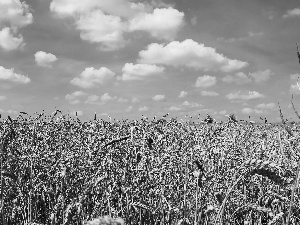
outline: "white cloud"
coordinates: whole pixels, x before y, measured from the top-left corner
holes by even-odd
[[[244,114],[262,114],[263,112],[261,110],[248,108],[244,108],[240,111]]]
[[[141,107],[138,109],[140,112],[144,112],[149,111],[149,107],[145,106]]]
[[[4,50],[9,51],[14,50],[18,48],[22,48],[25,44],[24,42],[23,44],[23,39],[22,35],[17,36],[19,37],[12,36],[14,35],[12,32],[13,30],[7,27],[4,27],[0,32],[0,48],[1,46]]]
[[[129,99],[123,98],[122,97],[117,100],[117,101],[121,103],[128,103],[130,101],[128,100]]]
[[[181,98],[183,98],[187,96],[187,92],[185,91],[181,91],[178,97]]]
[[[219,114],[224,115],[228,112],[225,110],[223,110],[219,112]]]
[[[173,106],[168,109],[171,111],[180,111],[182,109],[179,107]]]
[[[274,75],[268,68],[267,70],[254,72],[255,73],[249,73],[249,77],[250,75],[254,80],[256,83],[260,83],[266,81],[273,75]]]
[[[128,112],[131,112],[133,108],[134,107],[130,106],[124,111]]]
[[[165,100],[165,95],[155,95],[152,99],[155,101],[161,101]]]
[[[239,72],[234,75],[232,77],[231,75],[227,75],[223,78],[222,79],[223,82],[230,83],[235,83],[239,85],[251,82],[251,80],[247,75],[242,72]]]
[[[140,100],[138,98],[134,97],[133,99],[132,97],[131,103],[138,103]]]
[[[300,86],[297,85],[299,84],[300,85],[298,81],[298,84],[292,84],[290,88],[290,93],[293,94],[300,95]]]
[[[300,8],[293,8],[295,9],[288,10],[283,16],[283,18],[296,17],[300,17]]]
[[[265,96],[255,91],[249,91],[249,93],[247,94],[241,94],[240,92],[234,93],[230,93],[226,95],[226,98],[230,100],[252,100],[262,98]]]
[[[204,96],[218,96],[219,94],[219,93],[212,91],[201,91],[201,95]]]
[[[121,79],[125,81],[132,80],[141,80],[148,76],[161,74],[162,73],[164,72],[164,67],[159,67],[155,65],[142,64],[138,64],[126,63],[122,69],[123,73]]]
[[[121,17],[130,18],[134,16],[138,13],[143,12],[147,9],[146,5],[142,3],[135,3],[125,0],[95,0],[83,0],[85,1],[79,0],[52,0],[50,7],[50,11],[61,17],[64,17],[80,15],[88,13],[94,10],[98,9],[107,14],[115,15]]]
[[[76,112],[78,117],[83,115],[83,112],[79,110],[80,111],[74,111],[70,113],[70,115],[75,116],[76,116]]]
[[[103,94],[101,97],[101,101],[105,102],[115,99],[115,97],[112,97],[107,93]]]
[[[190,108],[195,108],[200,107],[203,105],[196,103],[192,103],[188,101],[184,101],[183,104],[185,106],[186,106]]]
[[[216,84],[216,77],[207,75],[203,75],[205,76],[199,77],[197,78],[195,86],[197,87],[201,87],[205,88],[210,87]]]
[[[77,29],[81,31],[80,38],[87,41],[91,43],[101,43],[100,49],[106,51],[112,51],[121,48],[125,46],[125,41],[122,33],[126,30],[126,23],[122,22],[121,18],[113,15],[105,15],[101,10],[96,10],[89,13],[83,15],[76,21],[76,25]]]
[[[92,95],[88,96],[87,101],[86,99],[85,103],[92,103],[96,102],[99,98],[99,96],[97,95]]]
[[[248,63],[237,60],[232,60],[226,57],[221,54],[217,53],[215,49],[210,47],[206,47],[202,44],[200,44],[190,39],[188,39],[182,42],[174,41],[166,45],[162,44],[153,43],[147,46],[147,50],[143,50],[139,52],[140,59],[138,60],[140,63],[155,64],[162,64],[176,66],[185,66],[193,68],[197,70],[212,71],[216,71],[220,70],[226,72],[237,70],[248,66]]]
[[[79,97],[87,95],[85,92],[80,91],[76,91],[70,94],[67,94],[65,97],[66,100],[68,100],[70,104],[79,104],[80,102],[79,98],[78,100]]]
[[[0,66],[0,80],[7,80],[20,83],[24,83],[25,84],[30,82],[30,78],[24,75],[15,73],[13,68],[11,69],[5,69],[4,67]]]
[[[97,84],[102,85],[113,78],[115,75],[115,73],[105,67],[102,67],[98,70],[92,67],[88,67],[90,68],[86,68],[80,75],[80,76],[73,79],[71,81],[72,84],[78,86],[82,88],[91,88],[95,86]]]
[[[251,32],[248,32],[247,36],[236,38],[227,38],[229,39],[222,38],[218,38],[218,42],[219,41],[227,43],[232,43],[240,41],[244,41],[254,37],[258,37],[263,35],[263,32],[259,32],[255,33]]]
[[[0,96],[0,101],[3,101],[7,99],[6,96]]]
[[[174,40],[178,31],[183,25],[183,21],[184,13],[180,12],[177,10],[170,7],[168,8],[157,8],[151,13],[142,13],[138,15],[129,22],[129,30],[132,31],[140,30],[147,31],[154,37],[158,39],[170,40]]]
[[[262,103],[257,105],[254,107],[261,109],[273,109],[277,106],[273,103],[266,103],[268,104],[264,103]]]
[[[57,58],[54,54],[50,53],[47,53],[42,51],[37,51],[39,52],[36,52],[34,56],[35,56],[35,60],[38,66],[47,67],[51,67],[53,62],[54,63],[57,59]]]
[[[33,21],[33,17],[31,13],[28,11],[30,11],[29,7],[24,0],[22,3],[20,0],[0,0],[0,24],[3,23],[9,22],[11,26],[22,27],[32,23]]]

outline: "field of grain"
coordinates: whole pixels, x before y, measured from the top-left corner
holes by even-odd
[[[175,224],[296,224],[300,224],[300,200],[298,184],[298,162],[300,158],[299,145],[299,124],[290,124],[288,132],[285,126],[278,124],[257,124],[234,122],[216,122],[212,124],[197,124],[179,121],[170,118],[113,121],[95,120],[83,122],[76,118],[69,118],[63,115],[54,115],[47,117],[41,115],[36,118],[32,117],[2,120],[0,125],[1,143],[1,224]]]

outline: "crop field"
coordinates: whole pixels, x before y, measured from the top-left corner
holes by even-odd
[[[215,122],[211,124],[185,122],[170,118],[111,121],[105,121],[100,119],[83,122],[76,118],[69,118],[64,115],[53,115],[48,117],[41,115],[36,118],[21,115],[16,119],[3,119],[0,126],[1,142],[1,224],[172,224],[249,224],[300,224],[300,201],[298,180],[300,155],[299,146],[300,125],[296,123],[290,124],[253,124],[245,122]]]

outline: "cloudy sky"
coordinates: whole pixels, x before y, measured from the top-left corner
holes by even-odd
[[[277,121],[279,117],[278,101],[286,118],[295,118],[290,102],[293,93],[295,106],[300,110],[300,93],[297,83],[300,67],[296,52],[296,43],[300,41],[300,0],[115,0],[0,0],[0,113],[4,116],[10,114],[15,117],[19,111],[24,111],[30,114],[44,110],[49,114],[59,108],[65,113],[77,111],[83,120],[92,119],[95,111],[99,117],[105,118],[109,115],[114,118],[135,118],[159,116],[169,113],[173,117],[183,118],[187,115],[204,118],[207,113],[218,119],[226,119],[225,114],[235,113],[239,119],[266,117],[271,121]]]

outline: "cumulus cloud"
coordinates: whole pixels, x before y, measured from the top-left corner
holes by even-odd
[[[0,96],[0,101],[3,101],[7,99],[6,96]]]
[[[24,75],[15,73],[13,68],[11,69],[7,69],[1,66],[0,67],[0,80],[6,80],[25,84],[30,82],[30,78]]]
[[[244,114],[262,114],[263,112],[261,110],[248,108],[244,108],[240,111]]]
[[[155,95],[152,99],[155,101],[161,101],[165,100],[165,95]]]
[[[197,87],[204,88],[210,87],[216,84],[217,80],[216,82],[216,77],[207,75],[203,75],[205,76],[199,77],[197,78],[195,86]]]
[[[1,30],[0,31],[0,47],[7,51],[16,50],[14,49],[22,48],[25,44],[23,43],[23,39],[22,35],[17,36],[19,37],[14,36],[14,34],[13,30],[7,27],[6,27]]]
[[[275,109],[276,105],[273,103],[266,103],[268,104],[264,103],[262,103],[255,106],[255,107],[259,109]]]
[[[53,62],[54,63],[57,59],[57,58],[54,54],[50,53],[47,53],[42,51],[37,51],[39,52],[36,52],[34,56],[35,56],[35,60],[38,66],[47,67],[51,67]]]
[[[139,13],[144,12],[147,8],[146,4],[140,3],[135,3],[125,0],[103,0],[99,1],[91,0],[52,0],[50,6],[50,10],[58,16],[61,17],[76,16],[88,13],[96,9],[100,10],[107,14],[114,15],[121,17],[130,18]]]
[[[141,107],[138,109],[140,112],[144,112],[149,111],[149,107],[145,106]]]
[[[128,103],[130,101],[128,100],[129,99],[123,98],[122,97],[117,100],[117,101],[121,103]]]
[[[122,69],[123,73],[121,80],[127,81],[132,80],[141,80],[149,76],[156,75],[160,74],[164,72],[164,67],[160,67],[155,65],[142,64],[138,64],[126,63]]]
[[[173,106],[168,109],[171,111],[180,111],[182,109],[179,107]]]
[[[74,19],[76,28],[81,32],[81,38],[92,43],[100,43],[100,50],[109,51],[116,50],[125,46],[127,42],[124,38],[124,33],[140,30],[149,32],[154,37],[158,39],[170,40],[174,39],[178,31],[183,24],[183,13],[167,5],[168,8],[152,8],[159,6],[156,4],[152,4],[148,2],[140,3],[136,3],[125,0],[103,0],[99,1],[91,0],[52,0],[49,9],[59,17],[70,17]]]
[[[133,108],[132,106],[128,106],[128,108],[124,111],[129,112],[130,112],[134,109]]]
[[[246,74],[242,72],[239,72],[234,75],[232,77],[231,75],[227,75],[223,78],[222,79],[223,82],[230,83],[235,83],[239,85],[251,82],[251,80]]]
[[[88,95],[87,101],[86,99],[85,103],[89,103],[92,104],[96,102],[97,100],[98,102],[99,96],[97,95],[90,95],[89,97]]]
[[[92,67],[88,67],[90,68],[86,68],[80,75],[80,76],[73,79],[71,81],[72,84],[78,86],[82,88],[91,88],[98,84],[101,85],[114,78],[115,74],[115,73],[105,67],[102,67],[99,69],[98,70]]]
[[[162,44],[153,43],[148,45],[147,49],[139,52],[140,59],[138,60],[140,63],[155,64],[162,64],[176,66],[185,66],[190,67],[197,70],[212,71],[218,71],[229,72],[243,68],[249,65],[247,62],[243,62],[235,59],[230,59],[221,54],[217,53],[215,49],[210,47],[206,47],[202,44],[200,44],[190,39],[188,39],[182,42],[174,41],[166,45]]]
[[[268,68],[267,70],[254,72],[255,73],[249,73],[249,77],[250,75],[254,80],[257,83],[263,82],[268,80],[272,75],[274,75]]]
[[[183,98],[187,96],[187,92],[185,91],[181,91],[178,97],[181,98]]]
[[[76,91],[70,94],[67,94],[65,97],[65,99],[69,101],[71,105],[72,104],[79,104],[80,102],[79,98],[78,100],[79,97],[87,95],[85,92],[80,91]]]
[[[255,91],[249,91],[249,93],[247,94],[241,94],[240,92],[234,93],[230,93],[226,95],[226,98],[230,100],[253,100],[257,99],[262,98],[265,96]]]
[[[110,101],[116,98],[114,97],[112,97],[107,93],[103,94],[101,97],[101,101],[105,102]]]
[[[140,100],[138,98],[134,97],[133,97],[131,101],[131,103],[138,103]]]
[[[0,0],[0,24],[3,23],[10,23],[11,26],[20,27],[22,27],[32,23],[33,21],[33,17],[31,13],[29,12],[30,10],[29,6],[27,5],[25,1],[15,0]]]
[[[295,9],[288,10],[283,16],[283,18],[296,17],[300,17],[300,8],[293,8]]]
[[[113,15],[105,15],[101,10],[96,10],[89,13],[83,15],[75,22],[77,29],[81,31],[80,38],[87,41],[91,43],[101,43],[100,49],[106,51],[110,51],[115,50],[121,48],[125,46],[125,41],[123,37],[123,33],[126,29],[126,23],[122,22],[121,18]]]
[[[293,94],[300,95],[300,84],[298,83],[296,84],[292,84],[290,87],[290,93]]]
[[[192,102],[192,103],[188,101],[184,101],[183,104],[185,106],[186,106],[190,108],[196,108],[202,106],[201,104],[196,103]]]
[[[78,117],[81,116],[83,116],[83,112],[79,110],[80,111],[72,111],[70,114],[70,115],[75,116],[76,116],[76,113]]]
[[[212,91],[201,91],[201,95],[204,96],[218,96],[219,94],[219,93]]]
[[[147,31],[154,37],[158,39],[170,40],[171,42],[175,38],[178,31],[183,25],[183,21],[184,13],[180,12],[172,7],[166,8],[157,8],[151,13],[143,13],[138,15],[129,22],[129,30],[132,31],[140,30]]]

